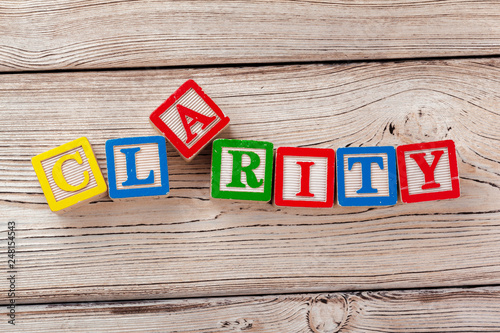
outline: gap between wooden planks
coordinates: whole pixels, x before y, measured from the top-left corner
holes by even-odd
[[[497,286],[484,288],[437,290],[361,292],[240,297],[175,300],[31,305],[17,307],[18,320],[15,328],[15,332],[58,332],[62,330],[73,332],[187,332],[247,332],[342,333],[395,332],[500,332],[500,290]],[[13,330],[2,319],[0,329]]]
[[[401,2],[396,0],[314,1],[273,0],[261,1],[157,1],[149,0],[127,1],[106,1],[102,0],[80,1],[71,0],[42,2],[28,0],[20,2],[0,0],[0,71],[17,71],[89,68],[119,68],[130,67],[289,62],[371,59],[500,55],[500,3],[496,1],[426,1],[414,0]]]
[[[204,296],[455,286],[500,283],[500,172],[500,134],[499,90],[500,59],[448,61],[413,61],[393,63],[361,63],[346,65],[271,66],[262,67],[1,75],[0,86],[0,143],[0,185],[2,226],[10,220],[16,221],[18,258],[17,303],[200,297]],[[414,142],[453,139],[457,146],[462,192],[461,199],[381,208],[352,208],[336,206],[326,210],[275,208],[269,204],[211,200],[209,194],[210,148],[187,165],[170,146],[168,155],[172,197],[159,200],[138,200],[127,203],[113,203],[105,199],[63,216],[57,216],[48,209],[30,162],[32,156],[81,136],[88,136],[101,166],[105,166],[104,142],[111,138],[156,134],[148,122],[148,115],[187,78],[194,78],[231,118],[232,122],[223,137],[272,141],[277,146],[332,147],[406,144]],[[6,284],[0,284],[0,301],[6,303]],[[6,237],[6,225],[1,232],[2,242]]]

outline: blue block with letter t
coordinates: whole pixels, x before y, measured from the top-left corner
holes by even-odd
[[[150,136],[148,137],[136,137],[113,139],[106,141],[106,154],[108,173],[109,196],[112,200],[139,197],[149,197],[166,196],[169,192],[169,183],[165,137],[159,136]]]
[[[355,147],[339,148],[337,151],[337,171],[338,203],[342,206],[387,206],[397,204],[397,173],[395,147],[383,146],[380,147]]]

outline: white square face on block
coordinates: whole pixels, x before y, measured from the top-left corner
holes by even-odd
[[[113,149],[115,165],[116,186],[117,190],[126,189],[161,187],[161,173],[159,156],[158,143],[148,143],[146,144],[120,145],[113,146]],[[146,179],[149,175],[152,169],[154,173],[154,183],[142,185],[124,186],[122,185],[128,178],[126,163],[126,155],[120,151],[121,149],[134,148],[139,148],[141,149],[135,153],[136,165],[136,171],[137,179]]]
[[[344,154],[344,163],[343,163],[345,179],[345,197],[368,197],[389,196],[389,184],[388,161],[387,154],[383,153],[371,153],[369,154]],[[356,193],[362,186],[362,176],[361,163],[354,163],[350,171],[348,169],[348,159],[351,157],[382,157],[383,161],[383,169],[380,169],[379,165],[375,163],[371,163],[371,184],[372,188],[377,189],[378,193]]]
[[[227,151],[229,150],[238,151],[248,151],[256,153],[260,158],[260,163],[258,167],[253,170],[258,181],[265,178],[266,154],[266,149],[248,148],[243,148],[223,147],[221,155],[221,165],[220,188],[221,191],[248,192],[263,193],[265,188],[264,183],[259,188],[253,188],[249,186],[248,187],[246,173],[244,172],[241,173],[241,182],[246,185],[245,188],[231,187],[226,186],[232,182],[233,162],[233,155]],[[242,167],[248,166],[251,161],[248,155],[244,154],[242,156]]]
[[[44,171],[55,199],[57,201],[65,199],[93,188],[97,187],[97,183],[83,148],[81,146],[58,155],[46,159],[41,162]],[[75,159],[69,159],[62,164],[61,170],[67,183],[74,186],[77,186],[85,180],[84,172],[87,171],[89,176],[89,180],[88,185],[81,189],[76,191],[66,191],[60,188],[55,182],[53,178],[52,173],[55,164],[62,156],[76,153],[77,151],[82,159],[82,164],[79,164]]]
[[[160,116],[160,118],[174,133],[189,149],[197,142],[220,121],[220,117],[216,114],[204,100],[198,95],[194,89],[190,89],[185,93],[164,112]],[[188,143],[186,143],[187,139],[186,131],[177,109],[177,105],[181,105],[203,115],[210,117],[216,116],[216,119],[209,124],[206,128],[202,130],[203,124],[199,122],[195,123],[190,129],[192,133],[197,135]],[[188,117],[188,123],[190,120]]]
[[[444,147],[442,148],[436,148],[421,150],[409,151],[405,152],[406,171],[407,173],[408,191],[410,195],[417,194],[450,191],[452,190],[452,182],[450,170],[450,165],[448,153],[448,148]],[[425,179],[424,174],[414,159],[410,157],[411,154],[420,153],[425,153],[424,159],[425,159],[429,166],[431,166],[435,157],[431,153],[435,151],[441,151],[445,152],[441,156],[434,171],[435,182],[441,185],[440,187],[422,190],[422,187],[425,183]]]
[[[312,157],[306,156],[302,157],[296,156],[285,156],[283,158],[283,199],[286,200],[314,201],[325,202],[327,197],[327,189],[328,159],[325,157]],[[296,196],[301,190],[301,185],[302,167],[296,162],[315,162],[310,167],[309,192],[315,196],[313,197]]]

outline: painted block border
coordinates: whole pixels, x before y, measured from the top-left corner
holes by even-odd
[[[448,199],[452,199],[460,197],[460,189],[456,151],[455,143],[451,140],[443,140],[440,141],[403,145],[396,147],[398,165],[400,189],[402,202],[409,203],[439,200]],[[423,193],[410,195],[408,187],[407,173],[405,157],[405,152],[409,151],[439,148],[444,148],[448,148],[448,155],[450,167],[452,190],[439,192]]]
[[[103,194],[107,191],[107,186],[89,141],[86,137],[82,137],[32,157],[31,161],[36,174],[50,209],[54,212],[59,212]],[[42,161],[55,156],[79,147],[82,147],[96,182],[97,186],[67,198],[57,201],[51,189],[49,182],[42,165]]]
[[[213,142],[212,160],[211,181],[211,195],[213,198],[226,199],[243,200],[262,201],[267,202],[271,201],[273,180],[273,164],[274,158],[273,143],[264,141],[243,140],[229,139],[218,139]],[[221,191],[220,188],[222,147],[239,148],[246,148],[265,149],[266,151],[264,182],[264,192],[262,193],[227,191]]]
[[[166,137],[185,160],[190,161],[200,151],[220,132],[228,125],[230,120],[215,103],[209,96],[205,94],[201,87],[193,80],[188,80],[183,84],[164,102],[150,115],[150,121],[155,128]],[[160,116],[190,89],[193,89],[217,115],[220,119],[217,124],[204,135],[190,148],[178,138],[176,134],[161,120]]]
[[[313,148],[291,147],[279,147],[276,151],[274,181],[274,204],[277,206],[300,207],[331,208],[334,204],[334,196],[335,188],[334,184],[335,180],[335,151],[330,148]],[[310,157],[323,157],[327,158],[327,194],[326,201],[287,200],[283,199],[284,159],[285,156]]]
[[[165,138],[161,136],[149,136],[147,137],[133,137],[113,139],[107,140],[105,146],[107,163],[108,175],[109,197],[112,199],[120,199],[138,197],[161,196],[166,196],[169,192],[169,183],[167,157],[166,145]],[[116,177],[114,153],[114,147],[122,145],[147,144],[150,143],[157,143],[158,145],[160,170],[161,170],[161,187],[123,189],[118,190],[116,186]]]
[[[375,146],[371,147],[345,147],[337,149],[337,196],[339,205],[344,206],[388,206],[395,205],[397,202],[398,187],[397,176],[396,151],[394,147],[390,146]],[[381,197],[368,197],[346,198],[345,193],[344,154],[372,154],[374,153],[383,153],[387,154],[388,162],[388,166],[389,196]]]

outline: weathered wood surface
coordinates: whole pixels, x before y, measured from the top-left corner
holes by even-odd
[[[144,299],[197,296],[235,295],[476,285],[500,283],[500,143],[500,59],[469,60],[263,67],[2,75],[0,83],[0,137],[1,247],[5,248],[7,221],[17,222],[18,258],[17,294],[19,303]],[[223,137],[272,141],[276,145],[330,147],[402,144],[443,139],[456,140],[463,197],[456,200],[398,205],[386,208],[351,208],[335,206],[326,210],[275,208],[271,204],[249,203],[209,199],[210,149],[206,149],[191,164],[186,164],[172,148],[168,147],[171,194],[170,198],[119,203],[104,199],[62,216],[54,215],[48,208],[30,163],[31,156],[83,135],[88,136],[101,166],[105,166],[104,140],[124,136],[155,134],[147,116],[187,78],[194,78],[233,121]],[[7,283],[0,283],[0,300],[5,303]],[[0,276],[7,276],[3,265]]]
[[[68,304],[30,305],[17,307],[18,320],[15,328],[15,332],[187,332],[274,332],[315,333],[422,332],[500,332],[500,288],[495,288],[414,291],[393,291],[265,296],[175,300]],[[13,330],[4,321],[0,321],[0,330]]]
[[[500,55],[500,4],[497,0],[472,2],[463,0],[431,1],[360,0],[350,1],[294,1],[290,0],[244,1],[163,1],[145,0],[131,1],[75,0],[53,1],[4,1],[0,5],[0,71],[48,70],[52,69],[107,68],[242,63],[256,63],[426,57],[488,55]]]

